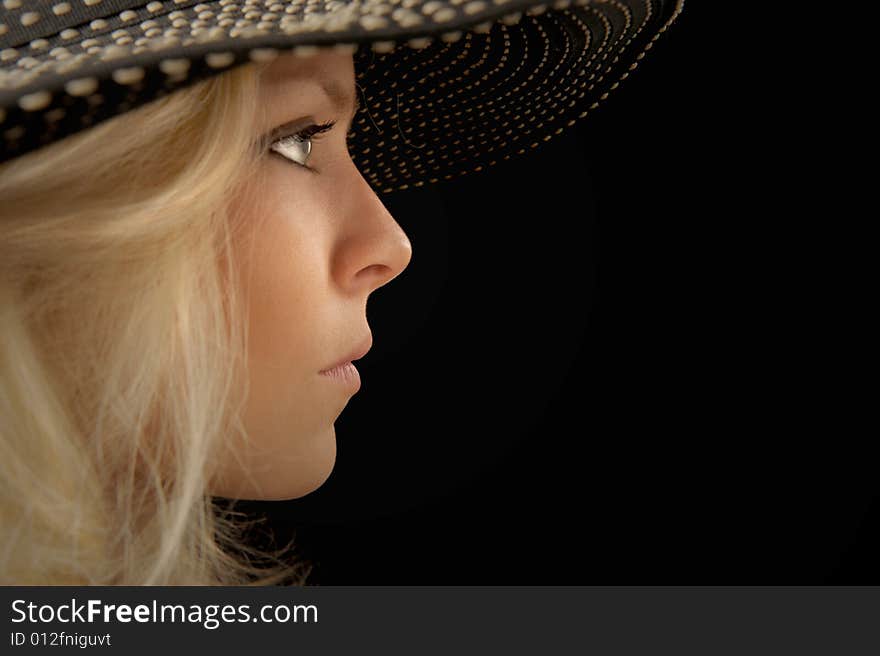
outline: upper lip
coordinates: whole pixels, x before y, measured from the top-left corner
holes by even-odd
[[[362,342],[347,355],[333,364],[326,368],[321,370],[322,374],[335,368],[364,357],[370,349],[372,345],[372,335],[368,335]]]

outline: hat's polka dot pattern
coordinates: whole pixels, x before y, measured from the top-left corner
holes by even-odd
[[[0,19],[0,164],[212,75],[249,62],[265,63],[286,52],[308,58],[326,47],[354,54],[362,107],[353,124],[348,146],[353,160],[374,188],[385,193],[462,176],[531,151],[583,118],[625,78],[682,9],[683,0],[555,0],[549,3],[524,0],[217,0],[208,3],[185,0],[75,0],[34,3],[3,0]]]
[[[85,96],[93,94],[98,89],[98,81],[92,77],[84,78],[71,80],[65,84],[65,91],[72,96]]]

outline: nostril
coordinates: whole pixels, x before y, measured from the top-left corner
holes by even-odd
[[[390,278],[392,273],[391,268],[383,264],[372,264],[365,267],[358,272],[356,277],[361,280],[382,281],[380,284],[384,284],[385,279]]]

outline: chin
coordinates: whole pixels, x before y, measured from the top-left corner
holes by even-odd
[[[246,500],[277,501],[301,498],[320,488],[332,474],[336,459],[336,449],[335,428],[331,425],[328,435],[321,436],[307,454],[293,459],[293,467],[286,467],[277,460],[267,463],[256,480],[243,476],[235,485],[219,484],[211,493],[217,496]]]
[[[335,448],[334,455],[328,462],[322,463],[322,466],[311,469],[306,473],[301,471],[287,480],[281,480],[277,483],[264,488],[259,496],[247,497],[256,500],[277,501],[301,498],[313,492],[319,488],[328,480],[335,466]]]

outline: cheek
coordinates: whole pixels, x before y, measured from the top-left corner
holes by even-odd
[[[305,207],[270,214],[251,235],[241,262],[243,296],[246,301],[250,357],[255,366],[286,371],[290,375],[311,365],[310,358],[314,357],[315,341],[319,337],[322,312],[327,303],[326,290],[327,265],[325,253],[329,247],[317,224],[295,217],[307,217],[314,213]],[[279,201],[276,206],[284,207]]]
[[[302,259],[296,260],[285,253],[267,252],[255,267],[245,292],[248,304],[248,341],[250,362],[254,365],[265,369],[278,368],[292,374],[307,365],[320,319],[320,296],[317,292],[318,282],[306,267],[296,266],[304,264]]]
[[[326,358],[322,344],[330,306],[326,239],[319,229],[298,223],[283,215],[266,218],[237,255],[242,296],[247,308],[248,340],[248,398],[243,410],[243,423],[248,436],[248,441],[231,445],[233,450],[224,459],[217,494],[242,498],[280,499],[301,496],[320,486],[333,469],[336,451],[334,421],[342,409],[338,397],[327,394],[317,375]]]

